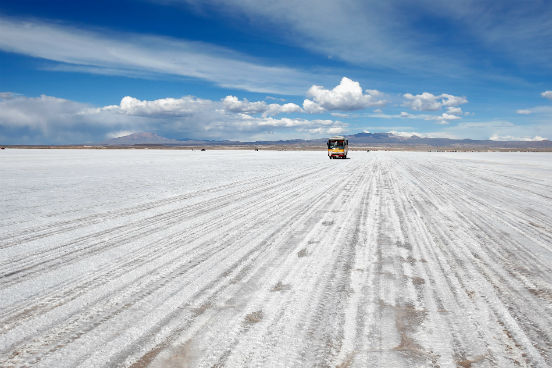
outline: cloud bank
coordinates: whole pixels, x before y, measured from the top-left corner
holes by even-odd
[[[239,100],[233,96],[228,96],[220,101],[216,101],[189,96],[151,100],[142,100],[129,96],[122,98],[119,104],[99,107],[50,96],[29,97],[4,93],[5,98],[0,98],[0,139],[9,144],[52,144],[97,143],[109,138],[123,135],[128,132],[151,131],[172,138],[259,140],[266,140],[296,138],[311,138],[331,134],[342,133],[348,125],[340,121],[317,119],[312,120],[292,117],[277,118],[271,115],[292,113],[301,109],[296,104],[268,104]]]

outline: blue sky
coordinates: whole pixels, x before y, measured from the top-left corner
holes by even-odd
[[[552,139],[552,4],[548,1],[332,1],[203,1],[185,0],[145,1],[32,1],[0,2],[0,144],[52,144],[93,143],[134,132],[148,131],[172,138],[260,140],[322,137],[366,131],[437,137],[511,140]]]

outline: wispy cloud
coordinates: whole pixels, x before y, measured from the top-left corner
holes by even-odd
[[[535,106],[535,107],[524,109],[520,109],[516,110],[516,113],[519,114],[523,115],[536,114],[552,117],[552,106]]]
[[[23,21],[0,17],[0,50],[16,53],[63,63],[52,67],[53,69],[133,76],[169,75],[196,78],[209,81],[219,86],[258,92],[281,94],[302,94],[315,79],[310,73],[286,67],[271,65],[225,48],[205,43],[180,40],[164,37],[107,32],[103,30],[83,30],[61,25],[35,21]]]
[[[492,52],[497,52],[505,59],[527,66],[537,66],[550,70],[552,55],[552,15],[552,3],[548,1],[529,1],[525,2],[484,0],[448,1],[421,0],[419,5],[438,18],[456,23],[466,36],[470,37]]]
[[[245,15],[251,21],[260,24],[277,24],[280,29],[286,29],[281,34],[297,46],[319,53],[325,56],[342,60],[359,65],[369,65],[402,70],[435,70],[437,65],[448,68],[455,64],[458,70],[459,66],[454,59],[437,54],[431,55],[432,63],[430,68],[428,55],[420,52],[426,41],[420,34],[410,37],[411,32],[404,32],[404,24],[399,17],[399,10],[403,10],[401,3],[347,0],[338,2],[326,0],[308,0],[299,2],[288,0],[277,1],[259,0],[239,0],[234,1],[212,0],[208,1],[188,0],[157,1],[163,4],[185,4],[201,11],[202,7],[209,6],[209,10],[217,10],[224,14]]]
[[[534,115],[549,119],[552,118],[552,105],[539,105],[541,106],[530,107],[532,108],[517,109],[515,113],[522,115]],[[541,93],[541,96],[546,99],[552,100],[552,91],[548,90]]]
[[[552,16],[552,3],[545,1],[522,2],[483,0],[452,1],[444,0],[424,0],[413,2],[405,0],[378,1],[347,0],[338,2],[329,0],[307,0],[298,2],[289,0],[274,1],[262,0],[163,0],[155,2],[166,4],[185,4],[200,10],[207,6],[210,11],[218,11],[225,16],[232,15],[245,15],[249,21],[267,27],[273,26],[281,30],[280,34],[295,45],[318,53],[324,56],[342,60],[352,64],[404,71],[422,71],[429,74],[450,75],[451,70],[456,75],[468,74],[480,68],[482,64],[474,63],[472,56],[474,50],[497,55],[497,62],[508,61],[526,65],[535,65],[549,70],[552,57]],[[432,22],[447,25],[438,33],[419,25]],[[465,46],[468,41],[470,45],[470,56],[466,56]],[[482,73],[482,77],[493,78],[502,76]]]

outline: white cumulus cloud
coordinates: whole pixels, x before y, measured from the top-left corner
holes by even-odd
[[[307,94],[312,100],[306,98],[303,104],[305,111],[314,113],[326,110],[341,110],[345,111],[358,110],[375,106],[383,106],[388,102],[383,99],[383,94],[376,90],[367,90],[363,91],[359,82],[343,77],[338,85],[331,90],[326,89],[322,86],[314,85],[308,90]]]
[[[231,112],[238,112],[252,114],[261,113],[265,116],[270,116],[277,115],[281,113],[293,113],[302,112],[301,107],[293,103],[279,104],[268,104],[263,101],[259,101],[251,102],[246,99],[240,100],[235,96],[226,96],[222,101],[225,110]]]
[[[444,113],[434,119],[437,120],[439,124],[445,125],[449,123],[450,122],[448,121],[461,119],[462,118],[456,115],[445,113]]]
[[[403,106],[409,107],[413,110],[418,111],[434,111],[439,110],[443,107],[455,107],[459,105],[467,103],[469,101],[464,97],[460,96],[456,96],[448,94],[434,95],[428,92],[424,92],[421,94],[415,95],[408,93],[403,95],[404,99]]]
[[[228,111],[234,112],[253,113],[259,113],[267,111],[267,105],[264,101],[250,102],[246,99],[240,100],[234,96],[226,96],[223,101],[224,108]]]
[[[177,116],[186,116],[191,114],[200,109],[210,108],[213,105],[213,101],[196,98],[192,96],[187,96],[179,98],[166,98],[154,100],[140,100],[130,96],[124,96],[119,105],[110,105],[102,108],[103,111],[112,111],[130,115],[143,116],[149,116],[153,115],[160,116],[166,115]]]
[[[406,112],[402,112],[398,115],[392,115],[378,114],[372,115],[373,117],[384,118],[399,118],[416,119],[420,119],[428,121],[435,121],[439,124],[444,125],[448,124],[450,121],[457,120],[461,119],[461,117],[450,112],[450,109],[449,112],[443,113],[441,115],[421,114],[413,114]],[[459,111],[453,110],[452,111],[457,113]]]
[[[315,102],[309,99],[305,99],[303,103],[303,108],[305,112],[313,114],[326,112],[325,111],[325,109]]]
[[[552,91],[550,90],[548,90],[541,93],[542,98],[543,97],[547,99],[548,99],[552,100]]]
[[[449,114],[462,115],[463,113],[462,109],[459,107],[453,106],[449,106],[447,109],[447,111]]]

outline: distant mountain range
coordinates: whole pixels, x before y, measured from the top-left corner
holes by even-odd
[[[510,148],[552,148],[552,141],[547,140],[535,141],[507,141],[485,140],[461,139],[435,138],[426,138],[413,135],[408,137],[396,135],[389,133],[358,133],[353,135],[347,136],[351,145],[395,145],[418,146],[443,147],[455,148],[483,147]]]
[[[348,140],[351,147],[395,147],[399,146],[416,147],[424,147],[470,149],[494,148],[523,149],[552,149],[552,142],[548,140],[536,141],[505,141],[483,140],[438,138],[425,138],[414,135],[409,137],[397,135],[390,133],[359,133],[345,136]],[[179,140],[166,138],[154,133],[140,132],[108,140],[104,145],[115,146],[154,145],[167,146],[219,146],[268,145],[273,146],[282,145],[298,145],[306,147],[321,147],[325,146],[326,139],[300,140],[302,139],[271,141],[241,142],[237,141],[198,140],[188,139]]]

